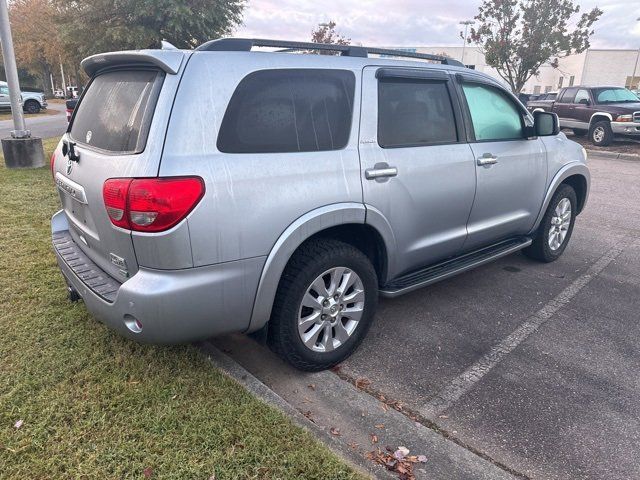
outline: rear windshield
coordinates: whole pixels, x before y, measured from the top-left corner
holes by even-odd
[[[138,153],[144,150],[149,127],[162,81],[163,76],[160,72],[151,70],[139,71],[115,71],[102,74],[94,78],[78,106],[70,131],[71,138],[79,143],[102,150],[115,153]]]

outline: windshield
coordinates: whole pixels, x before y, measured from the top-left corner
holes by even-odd
[[[594,89],[595,96],[596,102],[600,104],[605,103],[614,103],[637,102],[639,101],[638,97],[629,90],[625,88],[602,88],[598,89]]]

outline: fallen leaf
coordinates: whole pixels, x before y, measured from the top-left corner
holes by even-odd
[[[370,434],[371,438],[372,445],[373,444],[379,443],[378,442],[378,436],[374,434]]]
[[[337,428],[333,427],[330,429],[330,433],[335,436],[339,436],[340,434],[340,430]]]
[[[423,463],[427,462],[427,457],[424,455],[418,455],[417,457],[417,461],[421,463]]]
[[[384,429],[385,425],[383,424],[377,424],[376,423],[375,428],[381,429]]]
[[[153,473],[153,469],[150,467],[148,467],[143,470],[143,474],[145,478],[149,478],[151,477]]]
[[[381,407],[383,411],[387,412],[389,408],[387,404],[385,403],[381,403]]]
[[[24,423],[22,419],[19,420],[14,423],[14,428],[16,429],[20,429]]]
[[[315,390],[316,389],[315,384],[309,384],[308,387],[309,388],[312,390]]]
[[[363,389],[367,387],[371,384],[371,381],[369,379],[365,378],[358,378],[355,383],[355,386],[359,389]]]
[[[447,419],[449,418],[448,415],[439,415],[438,419],[439,418],[443,419]]]
[[[403,446],[399,446],[397,450],[394,453],[394,457],[399,460],[401,460],[405,458],[409,453],[409,449]]]

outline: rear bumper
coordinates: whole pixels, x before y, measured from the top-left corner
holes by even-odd
[[[127,337],[146,343],[181,343],[205,339],[216,335],[247,330],[258,282],[266,257],[260,257],[203,267],[175,270],[158,270],[142,268],[128,280],[120,284],[87,258],[68,233],[68,226],[64,212],[60,211],[52,219],[52,231],[54,239],[54,249],[58,264],[67,282],[82,298],[88,310],[100,321]],[[138,321],[142,328],[138,333],[134,320]]]
[[[621,135],[625,135],[640,136],[640,123],[634,122],[611,122],[611,127],[614,134]]]

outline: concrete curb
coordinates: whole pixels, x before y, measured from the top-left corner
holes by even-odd
[[[198,345],[212,364],[230,378],[241,384],[244,388],[267,404],[281,411],[297,425],[310,432],[331,450],[335,454],[345,461],[355,470],[361,474],[373,478],[393,480],[398,477],[382,467],[371,462],[359,455],[347,446],[342,444],[339,437],[332,436],[327,430],[317,425],[302,414],[286,401],[231,358],[226,355],[209,342],[205,342]]]
[[[366,393],[329,371],[313,373],[300,372],[287,365],[266,348],[245,337],[236,335],[215,340],[215,346],[208,341],[200,345],[212,364],[262,400],[284,412],[298,425],[306,429],[358,470],[381,479],[398,479],[397,475],[366,459],[365,455],[372,450],[406,446],[414,455],[425,454],[428,461],[414,465],[415,478],[419,480],[458,479],[463,480],[512,480],[523,477],[496,464],[396,410],[383,405],[379,399]],[[373,433],[379,438],[372,442]],[[330,434],[338,427],[339,433]]]
[[[594,155],[613,159],[630,160],[640,161],[640,154],[631,154],[615,152],[601,151],[589,149],[586,149],[588,155]]]

